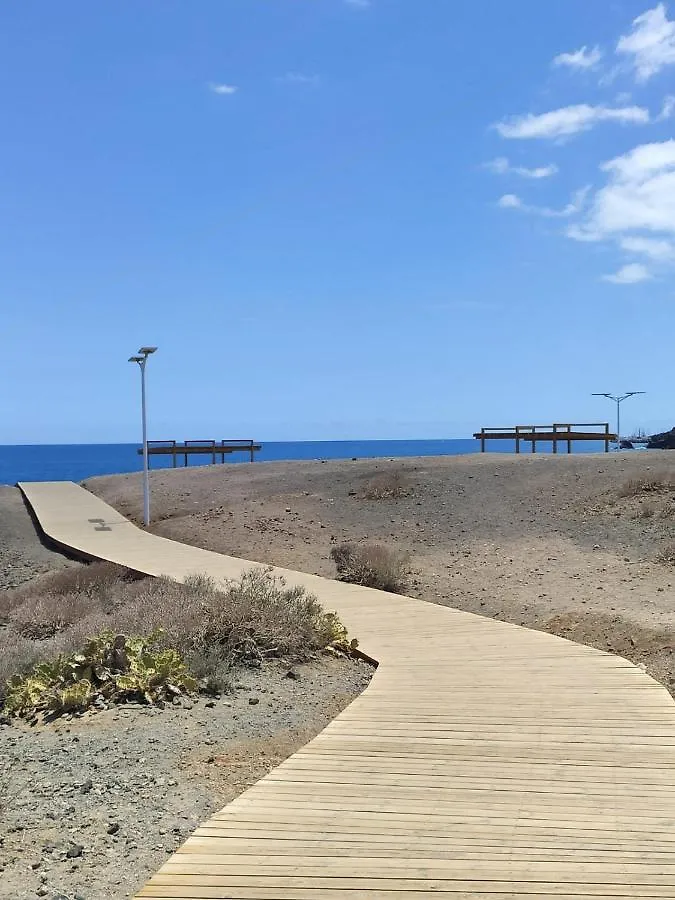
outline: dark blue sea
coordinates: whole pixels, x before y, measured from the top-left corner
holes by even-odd
[[[137,444],[83,444],[79,445],[0,445],[0,484],[14,484],[19,481],[36,481],[69,480],[78,482],[92,476],[135,472],[141,470],[142,463]],[[255,456],[258,461],[306,460],[457,455],[479,452],[479,443],[471,439],[439,439],[435,440],[276,442],[263,443],[263,450]],[[151,461],[152,469],[167,468],[172,466],[171,457],[155,457]],[[514,446],[509,442],[496,442],[488,447],[493,452],[513,452]],[[248,454],[232,454],[226,464],[248,461]],[[192,457],[190,465],[207,465],[211,457]],[[589,452],[602,450],[602,445],[591,444],[574,449]],[[542,443],[541,450],[547,451],[551,449]]]

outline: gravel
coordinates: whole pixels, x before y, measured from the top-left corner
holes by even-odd
[[[307,664],[293,666],[297,679],[287,678],[288,666],[271,663],[259,670],[243,670],[232,694],[216,699],[193,698],[177,706],[168,705],[162,710],[131,704],[103,712],[62,719],[48,726],[2,725],[0,731],[0,891],[4,900],[25,900],[36,897],[94,900],[114,900],[131,896],[184,841],[194,828],[310,739],[367,686],[374,670],[362,663],[321,656]]]

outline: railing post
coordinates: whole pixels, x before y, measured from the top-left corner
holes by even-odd
[[[521,450],[520,447],[520,443],[521,441],[519,431],[520,433],[520,426],[516,426],[515,428],[516,436],[516,451],[515,449],[516,454],[520,454]]]
[[[557,436],[556,438],[557,430],[557,425],[553,423],[553,454],[557,454],[558,450],[557,445]]]
[[[485,429],[483,426],[481,429],[481,453],[485,453]]]

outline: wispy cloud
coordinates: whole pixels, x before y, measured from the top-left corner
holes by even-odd
[[[612,108],[604,106],[592,106],[585,104],[580,104],[562,108],[538,115],[530,114],[513,117],[494,126],[501,136],[508,139],[556,139],[572,136],[591,129],[600,122],[613,121],[622,124],[646,124],[650,122],[650,115],[647,109],[636,106]]]
[[[635,70],[636,79],[640,82],[645,82],[664,68],[675,63],[675,21],[668,20],[665,3],[659,3],[656,7],[645,12],[633,20],[631,33],[620,37],[616,47],[616,53],[626,56]]]
[[[232,95],[236,93],[239,89],[238,87],[233,85],[222,83],[209,83],[209,89],[214,93],[220,95]]]
[[[637,236],[629,236],[621,238],[619,242],[621,249],[628,253],[638,255],[644,256],[656,262],[675,262],[675,244],[669,240]]]
[[[532,179],[543,179],[555,175],[559,170],[555,164],[531,168],[519,166],[512,166],[506,157],[499,157],[484,164],[484,167],[496,174],[513,174]]]
[[[311,75],[299,72],[291,71],[276,79],[278,83],[297,86],[302,86],[315,87],[319,85],[320,81],[320,76],[313,74]]]
[[[664,99],[661,112],[656,121],[663,121],[672,118],[675,113],[675,96],[671,95],[667,95]]]
[[[596,68],[602,59],[603,53],[597,45],[589,50],[586,46],[585,46],[574,52],[562,53],[555,57],[552,62],[553,67],[566,67],[581,70],[587,70]]]
[[[637,263],[631,263],[623,266],[615,273],[602,276],[602,280],[616,284],[620,284],[624,285],[640,283],[652,279],[653,276],[647,268],[643,264]]]
[[[498,207],[505,209],[512,209],[549,218],[568,218],[580,214],[585,206],[590,187],[584,187],[573,194],[569,203],[559,209],[525,203],[520,196],[513,194],[505,194],[497,202]]]

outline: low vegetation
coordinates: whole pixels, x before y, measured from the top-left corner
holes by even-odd
[[[623,498],[640,497],[646,494],[650,495],[667,493],[675,491],[675,476],[669,473],[661,472],[629,479],[620,486],[617,493],[619,497]]]
[[[374,544],[355,544],[345,543],[331,549],[331,557],[336,566],[338,580],[395,593],[404,593],[408,583],[409,569],[407,558],[383,546]]]
[[[661,549],[656,557],[656,561],[664,565],[675,567],[675,544],[671,544]]]
[[[402,472],[392,472],[390,473],[383,473],[370,480],[365,487],[360,495],[362,499],[374,501],[378,501],[390,499],[399,499],[413,495],[413,487],[406,475]]]
[[[0,594],[0,698],[7,714],[28,715],[36,711],[59,713],[133,698],[154,702],[197,689],[213,692],[226,690],[231,669],[239,665],[260,666],[265,658],[283,657],[299,661],[328,648],[348,652],[351,646],[345,629],[335,614],[324,611],[315,597],[299,587],[289,587],[269,569],[255,568],[222,588],[206,577],[195,575],[182,584],[165,579],[147,579],[103,562],[66,571],[38,580],[21,589]]]

